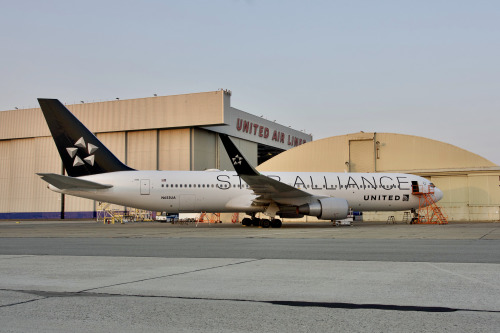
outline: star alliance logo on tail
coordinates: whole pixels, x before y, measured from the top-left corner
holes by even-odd
[[[243,158],[238,155],[236,155],[233,159],[232,157],[233,165],[237,165],[237,164],[241,165],[242,163]]]
[[[85,141],[82,136],[74,145],[74,147],[70,147],[66,148],[67,151],[71,158],[74,158],[73,166],[75,167],[84,165],[86,163],[92,166],[94,165],[95,158],[93,154],[95,152],[98,150],[98,147],[90,143],[86,145]],[[77,155],[78,149],[79,148],[86,149],[89,155],[89,156],[83,159],[83,160]]]

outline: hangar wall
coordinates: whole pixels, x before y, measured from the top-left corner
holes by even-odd
[[[478,155],[449,144],[417,136],[387,133],[360,133],[337,136],[311,142],[285,152],[262,164],[257,168],[261,171],[305,171],[328,172],[398,172],[415,174],[428,178],[444,192],[444,197],[438,204],[448,216],[449,221],[500,221],[500,167]],[[397,220],[402,221],[403,212],[364,212],[364,221],[384,221],[393,214]]]
[[[158,170],[190,170],[191,165],[190,162],[190,130],[186,128],[184,129],[160,130],[159,133],[158,156]]]
[[[0,189],[0,213],[15,212],[26,212],[27,207],[34,213],[33,218],[58,218],[57,214],[51,216],[49,212],[56,212],[60,210],[60,202],[61,195],[48,190],[46,184],[40,183],[40,180],[36,173],[47,169],[51,172],[60,173],[62,168],[59,156],[51,137],[43,138],[28,138],[17,140],[0,141]]]

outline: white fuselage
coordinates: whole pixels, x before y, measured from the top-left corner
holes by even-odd
[[[80,177],[80,178],[102,184],[113,185],[110,189],[92,190],[61,190],[51,185],[49,188],[58,192],[95,200],[154,211],[166,211],[170,213],[185,212],[257,212],[265,210],[265,204],[259,206],[251,203],[257,197],[236,172],[216,171],[121,171]],[[415,175],[391,173],[337,173],[305,172],[276,172],[263,174],[316,196],[336,197],[346,199],[350,208],[355,211],[389,211],[408,210],[419,207],[419,198],[412,194],[412,182],[417,182],[419,186],[426,187],[431,183],[426,179]],[[434,196],[435,201],[441,199],[442,194],[437,187]]]

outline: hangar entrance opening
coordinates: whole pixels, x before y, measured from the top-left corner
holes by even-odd
[[[273,157],[276,156],[285,151],[285,150],[274,147],[266,146],[268,145],[258,144],[258,160],[257,162],[259,166],[261,164]]]

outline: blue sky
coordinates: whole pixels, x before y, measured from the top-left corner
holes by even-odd
[[[261,1],[221,1],[8,1],[0,0],[0,39],[1,47],[0,110],[37,106],[36,97],[58,98],[66,103],[133,98],[210,91],[222,88],[233,90],[232,106],[312,134],[315,139],[361,131],[389,132],[416,135],[447,142],[478,154],[500,165],[500,1],[439,1]]]

